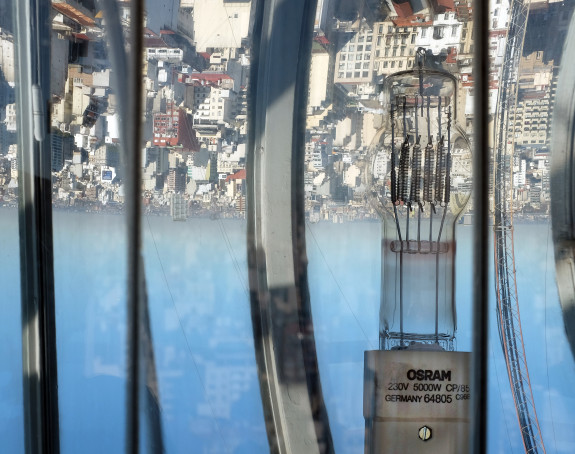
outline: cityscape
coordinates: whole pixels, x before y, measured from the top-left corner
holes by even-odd
[[[143,249],[157,361],[163,425],[170,452],[186,452],[192,444],[198,452],[269,452],[257,371],[254,360],[249,275],[245,254],[249,99],[253,6],[252,0],[148,0],[142,66],[145,106],[142,143]],[[362,385],[363,353],[378,344],[381,282],[380,223],[355,221],[380,219],[369,197],[369,172],[384,174],[390,163],[370,161],[389,123],[385,91],[386,77],[416,68],[418,55],[426,55],[433,67],[452,75],[457,84],[453,122],[474,143],[473,2],[460,0],[318,0],[311,50],[305,136],[304,186],[310,289],[324,393],[338,452],[359,452],[365,437]],[[70,451],[115,452],[123,443],[123,415],[124,341],[125,234],[122,217],[126,180],[119,111],[106,39],[106,22],[96,0],[51,0],[51,134],[52,200],[55,211],[55,278],[58,307],[62,439]],[[575,0],[531,0],[528,24],[515,81],[517,108],[507,124],[507,146],[514,149],[503,167],[512,180],[510,212],[520,221],[550,219],[550,157],[553,111],[563,45],[575,5]],[[563,320],[556,299],[548,223],[531,222],[516,229],[518,242],[517,263],[526,263],[515,286],[524,291],[526,357],[547,361],[547,326],[549,322],[549,364],[530,369],[543,431],[557,452],[573,451],[571,357],[563,333]],[[16,87],[18,72],[10,3],[0,1],[0,206],[16,215],[19,193]],[[515,406],[504,377],[506,362],[492,353],[490,372],[490,452],[520,452],[522,439],[514,432]],[[3,252],[6,262],[0,281],[15,315],[5,314],[7,338],[6,357],[20,368],[19,293],[17,218],[0,216],[5,233]],[[511,0],[492,0],[490,10],[489,135],[494,138],[510,18]],[[460,228],[457,240],[458,351],[471,350],[470,273],[471,239],[471,229]],[[19,376],[14,373],[8,387],[4,432],[8,447],[23,444]],[[470,169],[454,161],[452,183],[468,191],[472,186]],[[130,0],[117,1],[126,36],[130,28]],[[408,205],[406,219],[420,220]],[[428,208],[421,218],[432,220]]]
[[[246,159],[250,58],[250,1],[202,0],[172,0],[156,7],[149,1],[144,40],[145,58],[142,67],[145,91],[142,192],[145,212],[174,216],[174,220],[197,216],[244,218],[246,205]],[[386,75],[413,68],[419,48],[432,55],[436,65],[457,78],[455,121],[473,141],[473,12],[470,2],[458,0],[386,0],[354,1],[320,0],[317,6],[309,78],[304,175],[307,219],[312,222],[323,220],[335,222],[377,218],[375,210],[366,201],[366,158],[385,122],[382,91]],[[122,210],[124,195],[123,153],[119,133],[119,118],[106,46],[104,17],[92,0],[52,1],[51,124],[53,207],[93,212]],[[513,213],[519,217],[547,217],[549,212],[549,153],[551,122],[562,46],[575,2],[568,0],[532,0],[517,82],[517,108],[507,136],[513,141]],[[18,181],[15,86],[17,73],[9,7],[5,4],[0,39],[0,205],[17,205]],[[508,26],[509,0],[495,0],[490,7],[490,114],[494,119]],[[125,31],[129,29],[129,2],[118,2]],[[554,34],[546,32],[552,22]]]

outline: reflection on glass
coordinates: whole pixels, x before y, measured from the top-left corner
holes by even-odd
[[[142,146],[143,249],[152,340],[154,344],[161,425],[166,453],[188,452],[190,446],[205,452],[266,452],[267,444],[259,395],[245,281],[245,211],[247,90],[250,65],[249,28],[251,1],[197,0],[148,0],[145,23],[141,72],[145,93]],[[126,329],[126,219],[124,215],[126,179],[126,150],[121,135],[122,122],[139,121],[133,117],[121,119],[118,88],[114,83],[113,48],[130,42],[130,2],[116,2],[121,30],[117,42],[109,42],[113,25],[103,1],[53,2],[51,83],[52,97],[51,127],[55,263],[62,445],[62,452],[122,452],[125,443]],[[155,430],[142,413],[142,430],[148,434]]]
[[[394,302],[399,300],[399,252],[374,247],[378,241],[379,224],[369,223],[368,219],[381,218],[367,201],[373,199],[364,169],[383,176],[372,183],[390,200],[391,196],[391,137],[389,110],[382,112],[379,95],[388,76],[414,66],[417,49],[423,47],[437,58],[437,66],[450,72],[457,81],[456,106],[452,103],[452,115],[472,139],[473,104],[474,12],[472,3],[456,0],[452,2],[385,2],[373,7],[372,2],[318,2],[310,84],[305,179],[309,225],[307,229],[310,282],[320,369],[338,452],[357,452],[363,448],[364,422],[362,416],[360,389],[363,350],[378,348],[371,337],[380,321],[383,348],[392,348],[401,342],[384,334],[399,331],[399,310],[377,313],[381,297]],[[540,421],[547,448],[567,453],[575,448],[574,438],[558,428],[569,428],[573,419],[572,364],[564,336],[550,265],[552,261],[547,239],[550,181],[548,144],[553,132],[550,127],[559,64],[569,65],[572,58],[562,57],[563,43],[575,1],[531,1],[524,51],[518,58],[517,79],[510,83],[517,91],[517,112],[508,125],[515,142],[515,154],[503,164],[514,173],[508,178],[513,191],[506,201],[515,218],[517,287],[521,303],[524,340]],[[491,338],[489,390],[489,452],[520,452],[523,447],[513,399],[506,375],[507,367],[497,341],[496,317],[491,317]],[[455,230],[457,282],[439,278],[440,286],[458,297],[456,350],[471,350],[471,274],[471,212]],[[490,88],[490,114],[495,116],[505,47],[509,30],[516,22],[508,0],[490,1]],[[412,203],[409,238],[405,238],[407,220],[405,203],[397,206],[404,248],[404,267],[421,252],[408,254],[407,248],[417,244],[418,215],[422,216],[420,236],[432,245],[436,240],[444,209],[439,203],[433,216],[438,225],[429,241],[429,202],[422,213],[416,203]],[[430,277],[426,285],[429,297],[427,326],[417,326],[404,318],[404,331],[422,333],[435,342],[435,277]],[[406,101],[408,128],[403,128],[402,101],[393,105],[397,133],[409,129],[411,154],[417,140],[412,112],[416,100]],[[388,224],[386,235],[400,247],[391,201],[386,208],[378,202]],[[415,293],[424,280],[414,269],[404,273],[405,292]],[[389,266],[382,277],[393,283],[388,295],[380,295],[380,260],[385,261],[386,250]],[[452,188],[444,225],[453,224],[457,210]],[[425,127],[419,134],[423,168],[428,134]],[[443,329],[449,339],[456,325],[451,311],[447,311],[449,321]],[[396,136],[396,173],[403,142]],[[435,270],[437,254],[428,253],[429,266]],[[362,165],[369,155],[376,159],[375,165]],[[452,128],[452,142],[458,141],[459,128]],[[447,245],[454,244],[445,229],[442,235]],[[440,137],[432,131],[435,152]],[[452,180],[455,172],[455,156],[452,148]],[[365,55],[368,38],[372,46],[370,55]],[[313,71],[329,62],[328,71]],[[440,260],[449,259],[451,251],[440,255]],[[494,292],[488,304],[495,310]],[[412,184],[407,180],[408,200]],[[424,320],[417,311],[414,320]],[[423,129],[420,115],[417,129]],[[417,101],[419,109],[427,102]],[[484,196],[494,198],[492,191]],[[492,130],[479,132],[492,135]]]
[[[11,9],[12,5],[8,2],[3,2],[0,6],[0,233],[0,332],[2,337],[0,344],[0,435],[3,449],[12,453],[24,453],[22,366],[22,334],[20,326],[21,316],[20,262],[18,216],[18,173],[16,123],[15,85],[17,74],[15,62],[15,50]]]
[[[20,304],[21,299],[20,290],[20,260],[18,236],[18,213],[16,209],[10,208],[7,200],[0,199],[0,264],[0,308],[0,331],[2,338],[0,345],[0,398],[0,435],[4,449],[12,453],[24,453],[23,414],[22,365],[21,329],[20,324],[21,315]]]
[[[368,157],[370,169],[366,169],[368,195],[374,207],[383,219],[382,261],[381,349],[416,348],[418,344],[432,344],[447,350],[452,350],[456,326],[456,310],[454,298],[454,226],[471,195],[471,159],[469,142],[455,120],[455,80],[450,74],[429,70],[419,66],[418,70],[395,74],[387,78],[383,92],[385,97],[384,111],[388,112],[389,120],[381,132]]]
[[[381,310],[383,348],[392,348],[412,341],[438,343],[448,349],[455,330],[455,313],[447,302],[453,298],[453,233],[449,231],[465,198],[455,196],[467,184],[464,165],[457,171],[457,152],[468,146],[454,120],[470,124],[472,91],[473,19],[469,1],[342,2],[319,0],[311,62],[305,180],[311,289],[320,367],[337,453],[362,451],[364,428],[361,391],[363,350],[376,347],[380,249],[376,248],[380,226],[367,200],[375,187],[381,214],[386,217],[383,278],[394,285],[381,297],[396,304],[403,290],[403,330],[399,311]],[[265,429],[260,407],[245,287],[245,228],[242,221],[245,209],[246,90],[250,63],[249,34],[250,1],[202,0],[160,1],[149,1],[143,71],[146,89],[143,195],[146,216],[144,249],[167,453],[188,452],[191,447],[208,452],[266,452]],[[96,1],[80,0],[52,3],[51,127],[56,295],[57,299],[62,452],[122,452],[124,435],[125,241],[123,210],[125,176],[122,171],[123,147],[119,135],[119,115],[105,43],[105,21]],[[516,226],[518,289],[527,315],[522,318],[528,360],[536,362],[531,374],[543,433],[557,452],[573,453],[573,368],[554,291],[552,256],[546,243],[549,199],[549,127],[564,36],[575,1],[533,1],[518,78],[518,107],[511,125],[517,150],[508,166],[513,167],[511,203],[517,218],[530,222]],[[1,311],[0,429],[3,451],[23,452],[18,230],[16,204],[18,189],[14,47],[8,2],[0,3],[2,55],[0,78],[0,267]],[[413,66],[415,51],[421,46],[446,57],[444,63],[461,83],[455,110],[451,92],[420,95],[419,86],[403,76],[390,78],[394,100],[386,99],[388,110],[383,118],[378,96],[383,77]],[[522,448],[501,352],[494,349],[490,380],[489,452],[519,452]],[[491,3],[492,97],[495,101],[509,19],[509,0],[496,1]],[[457,227],[458,263],[469,266],[470,230]],[[469,297],[470,278],[458,279],[456,294]],[[129,28],[128,2],[117,2],[124,27]],[[425,200],[425,164],[433,175],[430,195]],[[470,332],[459,328],[458,345],[470,344]],[[419,262],[436,270],[435,276],[422,278]],[[412,197],[414,162],[422,175]],[[429,312],[409,311],[424,298]],[[470,321],[469,307],[457,312],[463,324]],[[449,141],[451,145],[450,185],[447,181]],[[429,72],[430,85],[437,88],[438,76]],[[393,109],[395,142],[391,140],[391,105]],[[449,108],[452,116],[451,138],[447,137]],[[378,176],[367,184],[366,169]],[[402,160],[404,145],[413,160]]]
[[[168,453],[187,453],[192,444],[198,451],[230,453],[264,453],[268,451],[259,395],[248,301],[245,247],[246,225],[242,220],[190,219],[186,222],[175,222],[169,217],[147,216],[144,220],[144,247],[150,304],[150,313],[158,371],[158,378],[162,410],[162,422]]]
[[[126,335],[125,320],[125,221],[123,216],[57,210],[54,214],[55,283],[57,330],[61,448],[62,453],[83,451],[87,453],[120,452],[124,447],[125,405],[125,339]]]

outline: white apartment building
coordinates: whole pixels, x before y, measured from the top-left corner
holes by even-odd
[[[314,110],[322,108],[327,99],[328,91],[328,85],[331,68],[329,52],[319,43],[314,41],[312,47],[310,71],[309,84],[308,109]]]
[[[518,188],[524,186],[526,183],[526,175],[527,165],[525,159],[517,160],[514,159],[514,161],[519,161],[518,165],[514,165],[513,170],[513,187]]]
[[[231,174],[245,167],[245,165],[240,163],[245,161],[245,144],[239,144],[235,150],[230,146],[224,147],[221,153],[218,153],[218,172],[221,173]]]
[[[249,25],[251,6],[251,1],[211,0],[194,0],[193,22],[194,40],[196,44],[196,52],[204,52],[210,48],[241,48],[242,39],[247,38],[249,31]]]
[[[172,47],[165,43],[165,41],[158,37],[147,37],[144,43],[147,60],[154,59],[160,61],[165,61],[178,63],[183,61],[183,50],[178,48]]]
[[[375,43],[374,66],[375,70],[378,75],[388,75],[401,70],[412,69],[416,50],[419,46],[417,42],[418,29],[421,24],[405,26],[396,26],[392,20],[374,24],[374,39]]]
[[[219,123],[228,122],[232,119],[233,105],[235,98],[235,94],[232,90],[208,84],[194,83],[194,119],[203,122]]]
[[[13,83],[15,81],[14,76],[14,68],[15,60],[14,49],[13,36],[9,33],[5,31],[0,29],[0,66],[6,80]]]
[[[17,130],[16,103],[11,103],[6,106],[5,117],[6,130],[9,132],[16,132]]]
[[[431,50],[435,56],[443,51],[447,51],[451,48],[455,48],[459,54],[461,43],[461,39],[462,23],[458,21],[454,12],[445,12],[447,13],[435,15],[432,25],[419,27],[416,39],[416,46]]]
[[[490,14],[489,12],[490,20],[490,30],[507,30],[508,26],[509,12],[509,0],[497,0],[489,2]]]
[[[373,30],[366,26],[358,31],[349,30],[339,33],[337,46],[338,50],[336,57],[336,68],[334,78],[334,83],[368,84],[372,82],[373,78],[373,61],[372,57],[374,52],[373,45]]]

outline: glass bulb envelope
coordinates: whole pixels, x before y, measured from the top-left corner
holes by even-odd
[[[368,199],[383,220],[382,255],[382,282],[380,314],[380,348],[385,350],[396,349],[433,349],[453,350],[456,327],[456,309],[454,297],[455,252],[454,229],[457,221],[466,207],[471,195],[471,147],[468,139],[457,123],[457,86],[455,78],[447,72],[421,68],[397,73],[386,78],[382,95],[384,116],[383,126],[376,136],[367,156],[369,171],[365,172]]]

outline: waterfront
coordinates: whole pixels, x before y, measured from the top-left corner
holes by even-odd
[[[168,217],[144,217],[144,247],[152,325],[159,375],[163,425],[167,453],[184,453],[193,445],[196,452],[264,453],[268,451],[256,373],[248,297],[244,222],[233,220],[190,219],[186,222],[174,222]],[[122,452],[124,431],[125,311],[124,307],[125,245],[124,216],[56,211],[54,221],[62,453]],[[337,223],[308,224],[307,241],[310,286],[320,371],[337,453],[357,453],[363,448],[363,351],[377,347],[379,316],[379,222]],[[518,284],[525,343],[541,428],[549,452],[569,453],[574,451],[575,379],[573,361],[565,339],[554,280],[553,255],[548,224],[517,224],[515,233]],[[0,209],[1,247],[0,284],[6,297],[0,324],[5,340],[0,351],[3,367],[0,376],[0,431],[9,452],[23,452],[17,211]],[[491,322],[489,426],[489,453],[521,452],[522,447],[494,318]],[[458,350],[470,350],[470,274],[471,227],[457,226],[457,256]]]

